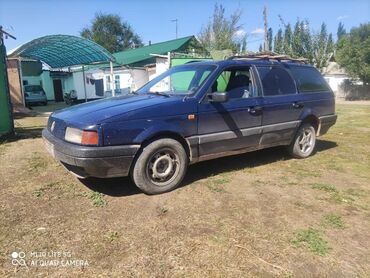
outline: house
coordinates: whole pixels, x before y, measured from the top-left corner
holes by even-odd
[[[156,76],[162,73],[172,66],[184,63],[198,59],[206,59],[200,57],[201,53],[199,43],[194,36],[189,36],[173,40],[152,44],[139,48],[118,52],[113,54],[115,61],[111,66],[108,62],[100,64],[95,64],[83,66],[75,66],[56,68],[52,68],[40,61],[28,58],[20,57],[8,57],[8,75],[13,77],[11,83],[15,89],[11,90],[12,102],[19,105],[24,105],[24,101],[22,92],[22,87],[28,85],[41,85],[43,88],[49,101],[64,101],[64,93],[75,91],[79,100],[94,99],[115,95],[124,94],[139,88]]]
[[[208,58],[203,58],[204,52],[196,38],[193,36],[189,36],[168,41],[152,44],[139,48],[126,50],[121,52],[113,53],[116,63],[114,64],[113,73],[114,82],[111,82],[112,75],[107,65],[100,67],[104,74],[104,88],[107,95],[112,92],[111,83],[114,87],[114,91],[115,95],[135,90],[141,87],[150,80],[169,69],[170,67],[199,59],[203,60]]]
[[[323,69],[323,75],[325,79],[337,97],[344,97],[344,93],[342,89],[339,87],[351,78],[349,76],[345,71],[338,63],[334,61],[329,61],[328,66]]]

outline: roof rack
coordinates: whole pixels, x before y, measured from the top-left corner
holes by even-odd
[[[307,64],[308,60],[304,58],[293,58],[287,55],[282,54],[278,54],[274,52],[261,52],[257,53],[253,53],[242,55],[237,55],[229,57],[228,60],[233,60],[237,59],[242,60],[265,60],[283,62],[293,62]]]

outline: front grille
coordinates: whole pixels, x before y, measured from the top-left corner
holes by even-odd
[[[49,117],[47,128],[54,136],[60,139],[64,139],[65,133],[66,125],[64,121],[57,118],[51,117]],[[53,131],[52,128],[53,124],[54,126]]]

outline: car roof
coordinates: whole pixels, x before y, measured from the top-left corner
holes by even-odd
[[[273,60],[262,59],[258,60],[252,60],[232,59],[228,59],[226,60],[212,60],[196,61],[185,64],[186,65],[216,65],[224,67],[231,66],[239,66],[258,65],[262,66],[265,65],[269,66],[272,65],[281,65],[289,67],[291,66],[308,67],[313,67],[312,65],[299,62],[284,62]]]

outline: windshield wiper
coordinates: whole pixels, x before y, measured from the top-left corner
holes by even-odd
[[[170,97],[170,95],[163,92],[156,91],[154,92],[149,92],[152,94],[160,95],[161,96]]]

